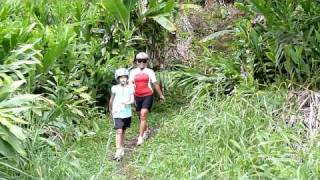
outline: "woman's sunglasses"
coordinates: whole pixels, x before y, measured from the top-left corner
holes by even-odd
[[[147,59],[137,59],[137,63],[146,63],[147,61]]]

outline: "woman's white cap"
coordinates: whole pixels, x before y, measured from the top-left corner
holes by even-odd
[[[143,52],[139,52],[136,56],[136,59],[148,59],[149,57],[147,53]]]

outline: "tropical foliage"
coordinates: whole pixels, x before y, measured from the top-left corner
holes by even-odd
[[[176,30],[173,21],[173,14],[178,4],[174,1],[151,1],[149,5],[138,7],[142,3],[137,0],[111,1],[103,0],[84,1],[80,0],[63,1],[31,0],[21,1],[1,1],[0,12],[0,150],[0,176],[4,178],[17,177],[22,173],[27,177],[52,179],[57,178],[51,171],[50,165],[41,167],[41,162],[46,161],[44,156],[61,156],[56,150],[61,150],[64,145],[79,139],[84,136],[94,135],[99,129],[98,125],[103,118],[105,113],[103,108],[106,104],[113,81],[113,72],[116,67],[129,67],[132,63],[134,55],[138,50],[154,51],[146,48],[152,28],[156,27],[159,29],[154,34],[154,47],[160,47],[156,41],[163,42],[164,35]],[[60,178],[74,178],[77,177],[69,174],[73,171],[74,164],[65,170],[61,169]],[[64,160],[74,162],[74,156],[67,156]],[[36,156],[42,153],[47,155]],[[141,11],[142,7],[147,10]]]
[[[238,7],[256,18],[252,21],[245,20],[240,23],[238,27],[239,33],[239,37],[243,40],[240,47],[247,49],[247,53],[251,55],[254,61],[245,63],[254,65],[254,74],[256,78],[266,82],[272,82],[277,78],[284,78],[300,84],[305,84],[314,88],[318,86],[320,80],[317,76],[319,72],[319,46],[320,38],[319,34],[320,28],[318,13],[320,9],[319,2],[310,0],[294,1],[291,0],[281,1],[250,0],[245,4],[238,4]]]
[[[316,127],[319,122],[313,110],[318,104],[319,95],[313,91],[305,91],[313,95],[305,100],[300,100],[308,94],[297,95],[301,107],[286,109],[285,103],[287,83],[317,91],[319,85],[320,1],[306,0],[297,1],[293,0],[278,1],[274,0],[239,0],[235,5],[242,13],[232,16],[234,6],[225,4],[233,1],[218,1],[212,9],[207,6],[214,1],[190,0],[185,3],[198,3],[206,8],[191,4],[184,4],[175,0],[51,0],[2,0],[0,7],[0,177],[6,179],[102,179],[108,177],[121,178],[118,165],[105,159],[112,150],[113,129],[106,111],[115,68],[122,67],[132,68],[135,52],[146,51],[151,55],[151,66],[155,69],[169,68],[156,74],[167,99],[166,103],[155,103],[155,115],[150,115],[150,124],[160,126],[159,137],[140,149],[138,156],[127,157],[133,162],[120,167],[130,173],[126,178],[185,179],[229,178],[234,179],[286,178],[311,179],[319,177],[318,146],[319,135],[313,131],[307,131],[301,122],[292,127],[287,125],[289,115],[301,113],[301,108],[313,121],[308,128]],[[168,57],[164,49],[170,50],[179,37],[187,36],[190,41],[189,53],[193,55],[190,59],[175,59],[165,66],[164,57]],[[190,28],[176,26],[174,19],[183,13],[184,22],[200,26],[191,35],[183,30]],[[213,22],[207,23],[197,23],[199,19]],[[80,162],[80,158],[87,158],[87,162]],[[197,9],[189,14],[188,8]],[[203,28],[203,24],[216,26]],[[138,129],[136,123],[133,128]]]

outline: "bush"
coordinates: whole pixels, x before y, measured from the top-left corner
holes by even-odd
[[[254,77],[262,82],[272,82],[279,78],[285,79],[302,84],[306,84],[312,88],[318,87],[319,81],[318,77],[320,63],[320,51],[319,47],[320,37],[320,24],[319,18],[320,4],[318,1],[306,0],[296,1],[292,0],[282,1],[248,0],[246,5],[238,3],[237,6],[251,15],[252,21],[244,20],[238,25],[238,36],[240,39],[240,48],[247,52],[246,58],[249,53],[253,61],[244,58],[245,65],[254,67]]]

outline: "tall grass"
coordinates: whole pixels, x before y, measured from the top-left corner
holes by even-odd
[[[176,116],[165,120],[164,126],[156,137],[136,152],[138,155],[132,158],[135,160],[129,165],[137,169],[138,177],[149,179],[276,179],[282,178],[311,179],[316,179],[320,174],[319,169],[320,161],[316,158],[320,153],[319,148],[320,144],[316,141],[320,138],[317,134],[312,137],[306,135],[305,128],[301,125],[297,125],[293,127],[288,127],[283,119],[274,117],[275,110],[280,109],[284,99],[285,90],[275,91],[270,91],[258,92],[251,96],[247,97],[242,94],[229,97],[223,101],[213,100],[195,103],[186,108],[182,108],[180,113]]]

